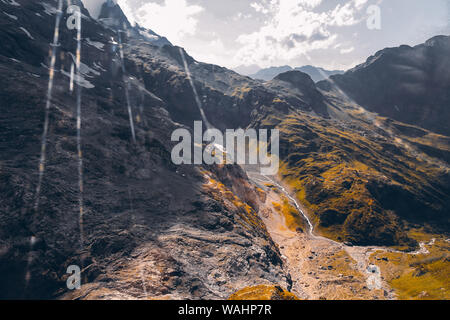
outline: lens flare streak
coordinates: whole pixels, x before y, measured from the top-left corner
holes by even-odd
[[[125,90],[125,94],[130,125],[133,141],[135,144],[136,142],[136,138],[135,134],[134,121],[130,102],[129,89],[129,79],[126,78],[126,71],[124,63],[124,59],[123,46],[121,36],[121,32],[123,31],[118,30],[119,49],[121,62],[122,74]]]
[[[78,200],[79,204],[79,219],[80,237],[81,249],[85,248],[84,247],[84,207],[83,194],[84,190],[83,179],[83,162],[81,140],[81,124],[82,120],[81,115],[81,84],[77,81],[76,104],[76,126],[77,134],[76,138],[77,142],[78,172],[79,198]],[[80,69],[81,61],[81,16],[79,16],[79,26],[77,29],[77,35],[76,64],[76,79],[81,79]]]
[[[200,112],[202,118],[208,130],[213,128],[207,119],[201,102],[194,83],[190,73],[190,71],[182,48],[179,48],[180,55],[182,59],[185,71],[186,74],[193,91],[196,103]]]
[[[40,195],[45,169],[46,158],[47,140],[48,131],[49,123],[49,116],[52,97],[53,87],[54,73],[56,58],[56,50],[59,45],[58,43],[59,39],[59,31],[62,14],[62,7],[63,5],[62,0],[59,0],[58,4],[58,8],[56,14],[56,18],[54,32],[53,41],[50,45],[50,60],[49,77],[47,93],[47,97],[45,111],[44,127],[42,136],[41,141],[41,151],[39,163],[39,175],[38,184],[36,190],[34,209],[37,211],[39,206]]]

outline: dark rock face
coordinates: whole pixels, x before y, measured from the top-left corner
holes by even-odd
[[[342,75],[335,75],[330,78],[355,101],[369,110],[400,121],[420,126],[434,132],[450,136],[450,125],[448,119],[450,119],[450,74],[446,71],[450,69],[450,36],[436,36],[425,43],[414,47],[403,46],[381,50],[371,57],[367,61]],[[320,82],[318,86],[326,90],[327,82]]]
[[[307,111],[312,111],[324,117],[328,116],[327,109],[323,95],[319,92],[310,76],[307,74],[300,71],[287,71],[276,76],[273,80],[266,83],[266,87],[276,90],[282,98],[292,105],[299,105],[299,108]]]
[[[82,86],[82,122],[81,126],[83,165],[83,222],[80,224],[76,127],[76,91],[69,92],[70,72],[76,45],[75,32],[65,28],[67,14],[62,15],[54,76],[53,97],[50,109],[45,168],[38,208],[34,209],[48,83],[49,45],[52,40],[57,1],[18,0],[20,7],[0,2],[0,10],[18,18],[1,17],[0,80],[0,192],[0,298],[54,298],[66,293],[66,270],[69,265],[77,265],[83,268],[83,283],[88,283],[81,294],[86,298],[138,298],[153,297],[192,298],[226,298],[237,288],[258,283],[279,283],[284,287],[288,286],[278,251],[256,215],[249,226],[242,210],[230,202],[225,202],[203,186],[209,181],[199,167],[173,165],[170,154],[173,144],[170,140],[171,133],[182,125],[173,122],[173,116],[192,126],[192,121],[201,119],[188,81],[179,63],[170,53],[179,50],[162,48],[136,34],[135,29],[123,33],[126,74],[122,73],[117,31],[90,18],[83,8],[81,54],[82,78],[74,81]],[[227,173],[229,188],[246,176],[236,168]],[[132,140],[125,88],[129,90],[131,110],[136,134],[136,144]],[[250,190],[240,181],[237,192],[257,206]],[[217,93],[217,99],[229,99]],[[19,27],[25,28],[30,34],[20,31]]]
[[[108,0],[103,3],[98,19],[103,22],[110,26],[114,26],[125,29],[130,29],[132,26],[119,6],[112,1]]]

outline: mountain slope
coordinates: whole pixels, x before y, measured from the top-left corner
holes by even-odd
[[[258,202],[254,188],[246,182],[245,174],[237,167],[217,168],[178,167],[172,164],[170,156],[172,131],[181,127],[171,119],[166,102],[145,88],[137,62],[130,55],[131,47],[126,49],[126,74],[122,73],[117,33],[85,15],[82,21],[83,39],[81,48],[82,74],[76,83],[82,85],[82,144],[84,189],[83,194],[83,220],[79,214],[78,166],[76,136],[76,91],[69,92],[70,68],[73,62],[71,54],[75,49],[74,32],[64,28],[66,15],[62,21],[54,76],[53,97],[50,109],[45,168],[40,194],[36,194],[49,71],[48,48],[52,38],[56,1],[41,2],[19,0],[20,8],[0,2],[0,10],[16,16],[18,20],[2,17],[0,32],[1,103],[0,132],[0,188],[2,195],[0,203],[0,297],[5,298],[55,298],[66,292],[67,267],[72,264],[83,267],[83,283],[90,283],[85,288],[86,297],[108,298],[225,298],[243,287],[260,284],[276,284],[288,289],[290,280],[283,270],[279,251],[270,238],[256,213]],[[186,75],[176,61],[167,54],[166,59],[177,67],[171,71],[178,85],[184,86],[194,102]],[[129,92],[133,120],[135,125],[136,143],[133,143],[126,98],[126,87]],[[160,48],[140,38],[133,38],[142,48],[162,55]],[[213,178],[218,183],[223,180],[223,188],[210,189]],[[29,30],[33,39],[20,32],[19,26]],[[148,61],[154,70],[163,61]],[[160,79],[162,86],[167,81]],[[34,208],[37,199],[40,205]]]
[[[320,67],[310,66],[312,65],[306,65],[308,66],[297,67],[294,69],[305,73],[306,73],[312,78],[314,82],[318,82],[319,81],[324,80],[333,75],[340,74],[344,73],[344,71],[338,70],[327,70]]]
[[[423,44],[412,47],[406,46],[385,49],[368,58],[366,62],[348,71],[344,74],[331,76],[331,80],[342,90],[357,103],[369,110],[393,119],[425,128],[433,132],[450,136],[450,125],[448,119],[450,119],[450,74],[444,70],[450,70],[450,36],[436,36]],[[319,87],[325,88],[327,83],[319,83]]]
[[[193,120],[201,120],[200,103],[209,122],[221,130],[235,128],[279,128],[282,166],[279,178],[292,189],[321,233],[333,239],[364,245],[397,245],[412,248],[418,245],[407,230],[412,227],[426,227],[425,231],[448,234],[449,172],[446,165],[412,145],[413,136],[419,132],[416,143],[445,153],[449,140],[426,130],[369,114],[337,91],[318,88],[310,77],[299,71],[289,71],[264,84],[221,67],[196,61],[181,48],[165,43],[155,43],[140,33],[140,27],[130,28],[118,6],[111,21],[93,20],[83,9],[81,53],[81,76],[74,78],[74,86],[82,86],[81,146],[83,161],[83,217],[80,221],[76,110],[76,91],[70,91],[70,71],[76,46],[75,33],[64,27],[68,15],[62,15],[59,46],[51,46],[57,1],[16,0],[20,7],[0,1],[0,10],[16,17],[1,16],[0,81],[0,192],[0,294],[2,298],[20,297],[31,298],[133,299],[160,298],[216,299],[256,291],[261,288],[276,296],[295,287],[300,296],[307,284],[293,283],[284,257],[268,232],[263,219],[271,209],[267,206],[267,193],[248,178],[240,166],[175,166],[170,159],[172,131],[181,128],[192,130]],[[49,74],[55,74],[45,149],[46,161],[41,190],[37,193]],[[83,288],[70,292],[65,285],[67,265],[83,266]],[[320,282],[316,286],[354,286],[340,279]],[[49,47],[57,47],[55,70],[50,72]],[[357,297],[368,297],[372,292],[358,281]],[[294,210],[290,216],[294,222],[303,219]],[[307,238],[306,229],[293,229]],[[349,258],[339,252],[343,264]]]
[[[322,68],[309,65],[305,66],[293,68],[289,66],[273,67],[268,68],[260,70],[256,73],[249,76],[254,79],[258,79],[268,81],[274,79],[278,75],[285,72],[295,70],[300,71],[309,75],[315,83],[316,82],[321,81],[327,79],[329,76],[343,73],[343,71],[337,70],[326,70]]]
[[[258,79],[267,81],[271,80],[281,73],[292,70],[292,67],[286,65],[286,66],[275,67],[271,67],[259,70],[259,71],[254,74],[250,75],[250,77],[254,79]]]

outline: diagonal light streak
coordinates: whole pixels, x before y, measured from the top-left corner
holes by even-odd
[[[49,78],[47,92],[47,97],[45,111],[44,127],[42,136],[41,141],[41,150],[39,164],[39,177],[38,184],[36,188],[34,210],[38,211],[41,190],[45,169],[46,158],[47,140],[48,131],[49,123],[49,116],[52,97],[53,87],[53,83],[55,70],[56,54],[57,46],[58,48],[60,22],[62,15],[62,0],[59,0],[58,5],[55,24],[54,32],[53,41],[50,45],[50,59]]]

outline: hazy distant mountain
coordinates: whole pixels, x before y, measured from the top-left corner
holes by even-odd
[[[277,76],[278,74],[293,70],[293,68],[289,66],[285,65],[287,66],[271,67],[260,70],[254,74],[250,75],[251,78],[256,79],[268,81],[271,80]]]
[[[274,79],[278,75],[285,72],[289,71],[296,70],[303,72],[309,75],[314,82],[316,82],[327,79],[330,75],[341,74],[345,71],[337,70],[327,70],[322,68],[309,65],[298,67],[294,69],[292,67],[285,65],[287,66],[273,67],[260,70],[254,74],[249,76],[253,78],[268,81]]]
[[[341,74],[345,72],[341,70],[327,70],[320,67],[316,67],[309,65],[304,66],[295,68],[295,70],[298,70],[303,72],[309,75],[315,83],[316,82],[321,81],[326,79],[332,75]]]
[[[234,71],[242,75],[249,76],[256,73],[262,69],[257,65],[255,64],[247,66],[243,65],[233,68]]]

